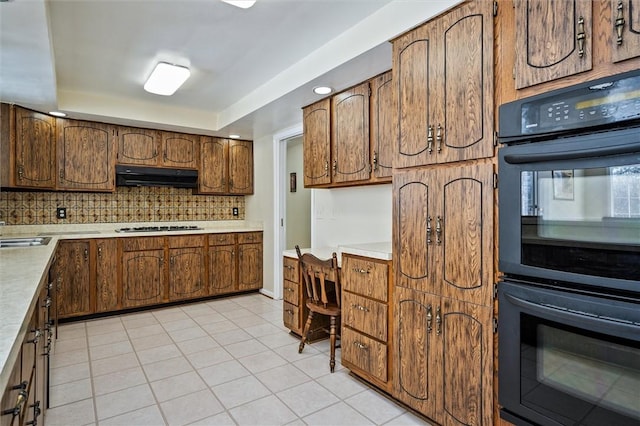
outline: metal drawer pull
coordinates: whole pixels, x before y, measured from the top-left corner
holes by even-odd
[[[369,349],[368,346],[360,342],[356,341],[355,340],[354,345],[358,348],[363,350],[367,350]]]
[[[292,267],[294,266],[288,265],[285,267],[289,270],[292,270],[296,268]]]
[[[291,292],[295,292],[295,290],[291,288],[287,287],[283,288],[287,291]]]
[[[286,309],[285,312],[290,315],[293,315],[294,311],[290,309]]]
[[[364,274],[369,274],[370,272],[369,270],[365,270],[360,268],[353,268],[353,271],[357,273]]]
[[[351,307],[357,309],[361,311],[368,312],[369,312],[369,309],[367,307],[357,304],[352,304]]]

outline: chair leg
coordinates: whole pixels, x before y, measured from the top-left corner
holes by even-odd
[[[301,354],[304,348],[308,333],[309,333],[313,317],[313,312],[309,310],[309,313],[307,321],[305,325],[300,344],[299,343],[299,348],[298,352]]]
[[[334,372],[335,364],[335,360],[336,338],[336,317],[331,315],[330,320],[330,343],[331,347],[330,366],[330,370],[332,374]]]

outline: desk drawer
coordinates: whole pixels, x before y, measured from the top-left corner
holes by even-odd
[[[347,327],[343,327],[341,339],[341,354],[342,360],[347,362],[368,374],[384,382],[388,381],[388,371],[387,364],[388,360],[387,349],[387,344],[381,343]]]
[[[299,290],[300,286],[299,283],[295,283],[285,279],[283,282],[283,299],[287,302],[298,307],[299,303]]]
[[[299,309],[298,307],[289,303],[285,301],[283,303],[283,321],[285,326],[291,330],[300,333]]]
[[[236,235],[232,233],[220,233],[216,234],[209,234],[208,239],[210,246],[221,245],[231,245],[235,244],[236,240]]]
[[[293,282],[299,282],[299,260],[295,259],[284,256],[283,259],[283,275],[284,279]]]
[[[262,243],[262,233],[260,232],[250,232],[246,233],[238,233],[238,243],[240,244],[257,243]]]
[[[347,292],[343,292],[342,317],[344,324],[375,338],[385,342],[387,341],[387,312],[388,308],[386,304],[369,299]]]
[[[388,279],[389,269],[387,263],[381,263],[370,260],[343,255],[341,271],[342,275],[342,283],[344,290],[376,299],[384,302],[388,302]]]

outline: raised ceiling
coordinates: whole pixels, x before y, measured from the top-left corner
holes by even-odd
[[[73,117],[223,135],[235,132],[248,139],[301,122],[300,107],[321,98],[310,91],[315,84],[328,84],[339,90],[391,68],[391,49],[388,40],[450,7],[456,0],[260,0],[250,9],[240,9],[217,0],[12,0],[0,4],[0,99],[44,111],[59,109]],[[141,89],[145,80],[157,61],[171,62],[190,67],[192,76],[171,98],[150,94]]]

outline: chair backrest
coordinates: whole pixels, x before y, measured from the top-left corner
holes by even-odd
[[[337,256],[334,251],[331,258],[324,260],[318,258],[312,254],[308,253],[302,254],[299,247],[296,244],[296,251],[299,259],[306,291],[308,298],[312,300],[315,304],[321,304],[325,307],[330,304],[336,306],[340,306],[340,280],[338,266]]]

